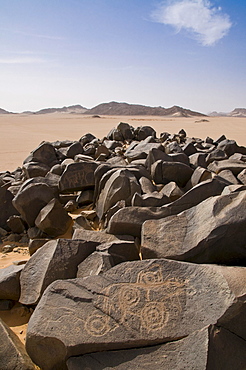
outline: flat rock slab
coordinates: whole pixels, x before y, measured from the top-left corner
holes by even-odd
[[[160,260],[128,262],[117,265],[102,275],[79,279],[55,282],[46,290],[30,320],[27,333],[26,348],[33,361],[43,369],[66,369],[65,361],[70,357],[98,351],[140,347],[158,344],[179,339],[217,321],[232,303],[235,296],[229,287],[225,277],[220,270],[213,266],[199,265],[162,259]]]
[[[79,370],[83,369],[98,370],[107,370],[111,369],[124,370],[132,369],[145,370],[153,369],[158,370],[168,369],[177,370],[189,369],[196,370],[210,370],[221,369],[225,370],[238,369],[244,369],[246,361],[246,342],[229,331],[222,328],[210,326],[202,329],[191,334],[187,337],[177,341],[161,345],[127,350],[99,352],[77,357],[72,357],[68,359],[67,364],[68,370]]]
[[[24,346],[19,339],[4,322],[0,318],[0,366],[1,370],[35,370],[35,366],[27,354]]]
[[[96,247],[99,243],[87,241],[65,239],[51,240],[38,249],[26,264],[21,274],[20,282],[21,286],[21,292],[20,303],[27,305],[33,305],[37,303],[45,289],[54,281],[60,279],[66,279],[75,278],[77,273],[77,268],[80,263],[92,253],[95,251]]]
[[[199,263],[213,263],[233,265],[234,264],[244,265],[246,261],[246,251],[245,247],[246,233],[246,190],[228,195],[213,197],[208,199],[196,206],[177,215],[158,220],[149,220],[144,223],[142,230],[142,252],[143,258],[167,258]]]

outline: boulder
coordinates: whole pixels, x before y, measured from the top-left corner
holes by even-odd
[[[12,215],[14,216],[10,216],[10,217],[7,221],[7,225],[11,230],[12,232],[21,234],[22,233],[26,230],[26,226],[24,222],[21,217],[17,215]]]
[[[147,142],[150,140],[147,138],[149,140],[144,140],[139,143],[137,142],[133,142],[126,151],[125,154],[125,156],[129,162],[130,162],[137,159],[146,159],[149,153],[153,148],[161,150],[163,148],[161,144],[159,143]]]
[[[115,265],[112,256],[107,252],[102,252],[96,251],[91,254],[83,261],[79,264],[77,273],[77,277],[80,278],[86,277],[94,275],[98,275],[103,273],[107,271]]]
[[[89,221],[89,220],[86,219],[83,215],[79,215],[74,221],[73,226],[73,230],[79,229],[80,228],[88,230],[93,230],[92,227],[92,226]]]
[[[229,160],[214,161],[210,164],[209,164],[207,168],[211,171],[216,173],[217,174],[224,170],[229,170],[236,176],[242,171],[245,169],[246,169],[246,163],[242,161],[233,161],[229,159]]]
[[[77,268],[80,263],[93,252],[94,252],[98,243],[90,241],[62,239],[49,241],[36,251],[26,264],[23,270],[20,278],[21,290],[20,303],[27,305],[33,305],[37,304],[44,291],[53,281],[57,280],[75,278],[77,273]]]
[[[235,185],[239,184],[239,182],[232,172],[233,171],[227,170],[223,170],[219,172],[219,176],[230,182],[230,183]]]
[[[41,247],[46,243],[51,240],[49,239],[48,239],[42,238],[44,239],[30,239],[29,241],[28,248],[30,256],[31,256]]]
[[[44,207],[40,211],[35,221],[36,226],[42,231],[48,235],[52,237],[57,237],[61,235],[65,234],[72,222],[72,218],[68,215],[66,211],[58,200],[54,198]]]
[[[99,196],[98,200],[96,204],[96,211],[99,218],[100,219],[104,218],[103,217],[110,208],[120,200],[125,200],[126,204],[130,204],[131,200],[133,196],[136,192],[141,192],[141,189],[135,177],[130,171],[126,169],[117,170],[113,173],[105,184],[105,185]]]
[[[94,195],[94,191],[89,189],[81,192],[76,199],[76,201],[79,207],[80,207],[93,203]]]
[[[160,193],[156,191],[155,192],[147,194],[141,195],[139,193],[135,193],[135,194],[132,199],[132,206],[147,207],[160,207],[166,204],[170,203],[170,201],[168,197],[163,193]]]
[[[47,165],[51,168],[54,165],[58,163],[57,157],[56,154],[56,150],[51,143],[47,142],[42,142],[36,149],[31,152],[31,156],[30,157],[32,162],[39,162]]]
[[[106,252],[110,254],[115,265],[122,262],[130,261],[139,260],[139,252],[135,242],[131,241],[117,240],[119,241],[112,241],[101,244],[100,245],[96,247],[96,250],[100,252]]]
[[[170,182],[164,186],[161,190],[160,192],[167,196],[170,200],[172,202],[180,198],[184,193],[178,186],[175,182]]]
[[[167,162],[160,160],[156,161],[151,167],[151,171],[152,177],[155,183],[158,184],[163,183],[161,184],[166,184],[172,181],[173,181],[180,187],[184,187],[192,175],[193,173],[193,169],[185,164],[180,162]]]
[[[111,242],[117,242],[121,240],[126,241],[132,241],[135,239],[131,236],[126,234],[124,235],[116,235],[108,234],[104,232],[100,231],[91,231],[80,229],[76,229],[74,232],[72,240],[79,240],[90,241],[95,242],[99,244]]]
[[[48,204],[50,200],[54,198],[54,193],[52,189],[47,185],[43,183],[33,183],[25,182],[20,189],[16,196],[14,197],[13,202],[14,207],[18,210],[22,217],[27,223],[31,227],[35,226],[35,221],[41,209]]]
[[[120,131],[123,137],[123,140],[131,141],[134,137],[134,128],[127,123],[121,122],[117,125],[117,130]]]
[[[245,169],[239,173],[237,177],[238,179],[239,180],[240,180],[242,184],[246,185],[246,169]]]
[[[18,215],[19,213],[17,209],[13,206],[12,201],[14,199],[14,195],[8,190],[6,186],[0,186],[0,227],[4,229],[9,229],[7,224],[7,220],[13,215]]]
[[[24,267],[23,265],[15,266],[17,265],[9,265],[11,266],[0,269],[0,299],[18,301],[20,296],[20,274]]]
[[[37,162],[29,162],[25,164],[24,164],[22,168],[26,178],[40,177],[44,177],[48,172],[50,169],[51,168],[47,165],[43,163]]]
[[[35,366],[27,354],[24,346],[17,336],[0,318],[0,362],[2,370],[11,370],[15,369],[22,370],[35,370]]]
[[[96,162],[90,161],[85,161],[81,162],[68,164],[65,170],[61,176],[59,183],[59,188],[61,192],[69,192],[83,190],[95,186],[94,172],[98,165]]]
[[[165,260],[127,262],[117,265],[102,275],[64,281],[56,281],[46,290],[29,322],[26,341],[27,352],[35,363],[43,369],[66,369],[65,361],[72,356],[77,356],[92,352],[150,346],[180,339],[217,321],[231,304],[235,296],[229,287],[225,277],[213,267]]]
[[[246,237],[246,191],[242,191],[235,193],[222,196],[212,197],[193,207],[177,215],[171,216],[164,219],[147,221],[143,224],[142,233],[142,248],[141,250],[143,258],[167,258],[200,263],[213,263],[230,265],[234,264],[245,265],[246,261],[245,239]]]
[[[156,132],[152,127],[148,126],[142,126],[135,129],[135,136],[138,141],[140,141],[144,140],[148,137],[150,136],[154,138],[156,138]]]

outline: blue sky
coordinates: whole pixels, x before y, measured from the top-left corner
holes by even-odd
[[[65,105],[80,104],[86,107],[92,107],[102,102],[115,101],[166,107],[177,105],[206,113],[214,110],[228,112],[237,107],[246,107],[246,0],[171,0],[165,1],[147,0],[0,0],[0,107],[12,111],[36,110],[46,107],[60,107]]]

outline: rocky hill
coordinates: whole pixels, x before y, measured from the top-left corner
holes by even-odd
[[[61,108],[48,108],[42,109],[38,111],[32,113],[39,114],[56,113],[78,113],[82,114],[86,112],[87,110],[88,109],[80,105],[73,105],[67,107],[65,106]]]
[[[88,109],[85,114],[111,115],[144,115],[165,116],[169,115],[176,116],[186,117],[193,116],[205,116],[204,114],[197,112],[192,111],[178,106],[174,106],[170,108],[164,108],[160,106],[158,107],[152,107],[148,106],[116,102],[112,101],[113,102],[99,104],[91,109]]]
[[[246,117],[246,109],[244,108],[235,108],[233,111],[228,114],[228,116],[235,117]]]
[[[0,108],[0,114],[9,114],[11,113],[5,110]]]

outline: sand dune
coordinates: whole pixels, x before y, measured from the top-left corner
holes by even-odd
[[[178,117],[132,116],[103,116],[99,118],[77,114],[64,114],[54,113],[56,114],[36,115],[16,114],[0,115],[0,171],[13,170],[17,167],[22,165],[23,160],[27,157],[31,150],[35,148],[43,141],[50,141],[70,139],[71,140],[77,140],[86,133],[90,132],[99,138],[103,138],[107,133],[121,121],[126,122],[135,127],[145,125],[149,125],[156,129],[158,135],[162,132],[176,133],[182,128],[186,130],[188,136],[194,137],[205,138],[209,136],[214,139],[218,138],[221,134],[225,134],[227,138],[236,140],[239,145],[246,145],[246,118],[224,117],[205,117],[210,122],[199,122],[201,118],[195,117],[188,118]]]

